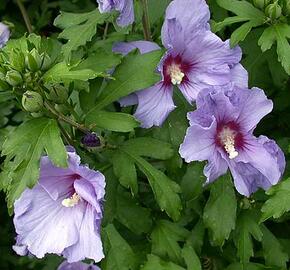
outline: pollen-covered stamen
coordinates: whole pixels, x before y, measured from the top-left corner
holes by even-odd
[[[170,76],[171,80],[171,83],[174,85],[181,84],[182,81],[185,75],[181,70],[179,64],[172,63],[169,67],[168,65],[168,72]]]
[[[221,144],[222,144],[225,150],[228,154],[230,159],[233,159],[237,157],[239,153],[236,151],[235,146],[235,138],[237,134],[237,132],[226,126],[220,131],[220,132],[218,136]]]
[[[75,193],[69,198],[67,198],[62,201],[62,205],[66,207],[73,207],[78,204],[79,200],[80,200],[80,196],[76,193]]]

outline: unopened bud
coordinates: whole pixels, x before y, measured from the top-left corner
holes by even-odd
[[[13,70],[11,70],[7,72],[5,78],[6,82],[10,84],[12,86],[16,86],[23,82],[22,76],[19,71]]]
[[[45,53],[44,53],[40,56],[42,57],[42,61],[41,70],[44,71],[48,70],[50,67],[52,63],[51,58]]]
[[[81,144],[85,147],[90,151],[98,151],[102,149],[105,145],[105,142],[103,137],[93,132],[91,133],[89,133],[82,137],[81,142]]]
[[[5,91],[9,89],[10,87],[6,82],[0,79],[0,91]]]
[[[253,2],[254,6],[262,10],[268,5],[270,4],[271,0],[253,0]]]
[[[281,16],[282,12],[282,8],[281,7],[278,3],[277,0],[275,3],[268,5],[265,11],[266,15],[273,20],[277,19]]]
[[[39,70],[42,64],[42,59],[37,50],[34,48],[26,55],[25,59],[25,63],[28,69],[35,72]]]
[[[42,96],[38,93],[33,91],[27,91],[23,94],[22,101],[22,105],[25,110],[32,113],[37,112],[38,112],[42,109],[43,105],[43,100]]]
[[[290,0],[285,0],[285,12],[287,16],[290,16]]]
[[[49,100],[55,102],[53,103],[61,104],[66,102],[68,98],[68,92],[66,88],[64,86],[60,85],[56,85],[54,86],[50,86],[49,89],[49,93],[46,95]]]

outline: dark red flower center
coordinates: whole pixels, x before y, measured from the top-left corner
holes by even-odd
[[[230,159],[233,159],[238,156],[239,152],[239,150],[243,148],[244,142],[243,136],[241,132],[240,133],[240,129],[239,125],[232,121],[231,122],[223,123],[218,124],[216,136],[215,140],[217,145],[222,148],[228,154]]]
[[[175,56],[169,55],[168,55],[164,62],[163,66],[163,70],[164,80],[166,84],[170,84],[177,85],[181,84],[187,78],[186,75],[189,70],[190,66],[189,64],[188,64],[184,61],[183,60],[180,55]]]

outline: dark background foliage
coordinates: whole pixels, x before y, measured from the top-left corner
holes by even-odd
[[[109,127],[101,120],[96,130],[104,136],[109,145],[117,146],[117,150],[113,147],[97,153],[88,151],[79,144],[83,132],[72,130],[66,125],[62,127],[74,136],[74,144],[85,163],[103,172],[107,179],[105,211],[102,233],[107,259],[101,263],[102,270],[129,270],[142,269],[146,270],[219,269],[235,270],[288,269],[290,252],[290,227],[289,223],[290,191],[289,166],[287,166],[282,182],[267,193],[260,190],[249,198],[242,197],[234,189],[229,175],[222,177],[212,185],[203,188],[204,177],[202,173],[203,163],[184,164],[178,154],[178,147],[182,140],[187,126],[186,112],[192,109],[178,93],[174,101],[179,105],[162,127],[146,130],[135,128],[132,118],[122,123],[120,127],[113,124]],[[278,18],[257,21],[257,15],[269,17],[263,4],[268,1],[208,0],[212,15],[212,28],[223,40],[231,38],[232,45],[239,44],[243,51],[242,63],[249,73],[250,86],[261,87],[274,102],[274,111],[263,119],[255,131],[256,135],[262,134],[277,140],[289,161],[290,130],[290,49],[287,39],[290,35],[289,16],[290,12],[289,1],[275,1],[284,9]],[[132,40],[143,39],[142,22],[142,6],[140,1],[135,2],[136,21],[132,28],[120,29],[113,24],[114,18],[108,18],[95,22],[93,13],[89,13],[97,27],[94,33],[88,33],[87,43],[70,50],[66,47],[62,52],[72,62],[95,55],[105,60],[104,68],[95,72],[102,72],[118,64],[116,84],[126,70],[142,78],[142,70],[133,70],[132,65],[137,63],[150,64],[153,68],[158,62],[158,55],[146,59],[134,54],[124,59],[111,53],[111,45],[116,40]],[[35,34],[56,39],[62,30],[68,28],[64,21],[70,18],[68,13],[54,21],[61,11],[76,13],[90,12],[96,8],[95,0],[63,0],[59,1],[39,0],[25,0],[25,5]],[[0,192],[0,269],[56,269],[62,259],[56,256],[49,256],[42,260],[26,257],[18,257],[12,250],[15,234],[12,220],[13,216],[9,216],[4,192]],[[86,114],[85,125],[91,125],[95,120],[95,102],[103,99],[100,93],[105,75],[103,74],[85,79],[81,82],[75,78],[63,83],[70,88],[70,103],[80,116],[80,122]],[[17,100],[2,101],[0,95],[0,145],[11,130],[32,117],[23,111]],[[8,23],[12,30],[12,38],[21,38],[27,31],[16,1],[1,0],[0,5],[1,21]],[[149,15],[151,23],[152,39],[160,44],[160,31],[163,21],[165,10],[170,0],[149,0]],[[281,24],[289,28],[283,50],[277,50],[276,42],[270,49],[261,51],[261,36],[267,28],[276,27],[279,37]],[[133,112],[132,108],[121,109],[115,101],[120,93],[103,106],[110,112],[121,112],[129,114]],[[77,27],[91,22],[84,20],[79,26],[76,22],[74,36],[80,35]],[[228,18],[237,16],[244,19],[232,24]],[[1,182],[6,175],[3,156]],[[264,42],[272,40],[272,36],[265,35]],[[64,45],[68,39],[65,35],[60,40]],[[140,83],[131,87],[139,89],[144,86]],[[92,62],[96,69],[100,62]],[[124,131],[125,122],[130,127]],[[8,197],[8,207],[11,197],[11,193]],[[247,12],[255,7],[255,12]],[[152,77],[150,83],[156,79]],[[64,114],[71,114],[65,110]],[[16,132],[14,136],[21,135]]]

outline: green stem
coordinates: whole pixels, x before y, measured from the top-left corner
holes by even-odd
[[[105,40],[107,36],[108,32],[109,24],[109,22],[106,22],[106,23],[103,35],[103,40]]]
[[[46,101],[45,100],[44,105],[47,109],[50,112],[59,120],[69,124],[70,125],[83,132],[84,133],[90,133],[90,130],[88,129],[84,126],[74,121],[70,118],[55,110],[52,105]]]
[[[144,36],[145,40],[149,40],[150,42],[151,38],[150,21],[149,17],[148,6],[148,0],[142,0],[143,10],[143,20],[142,18],[143,24],[143,28]]]
[[[33,31],[32,26],[27,12],[21,0],[17,0],[17,4],[20,10],[26,25],[27,29],[30,35]]]

